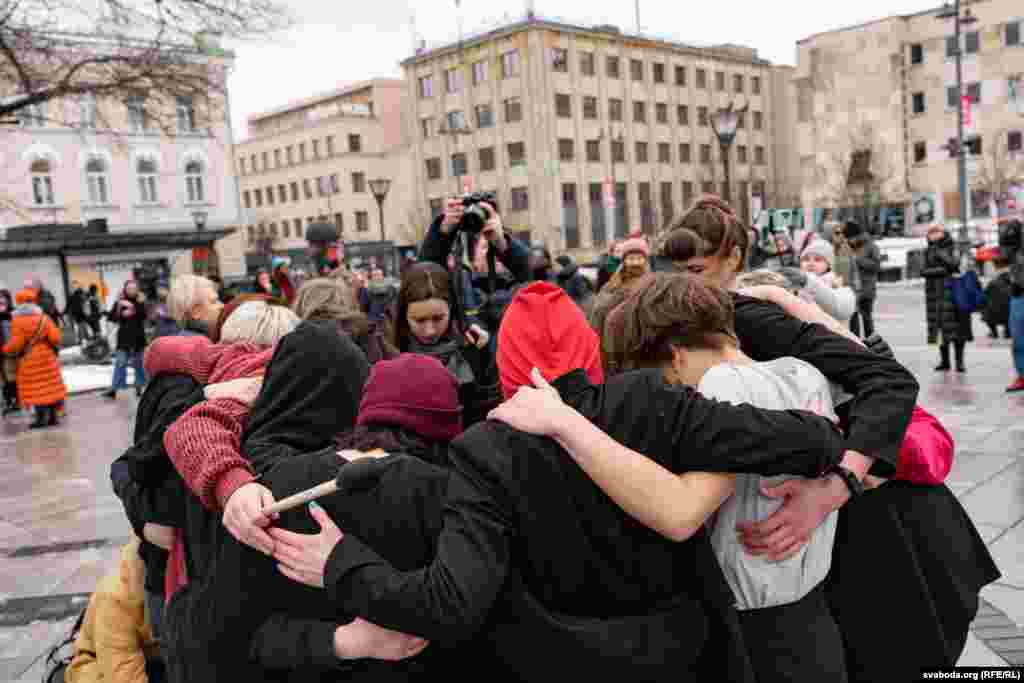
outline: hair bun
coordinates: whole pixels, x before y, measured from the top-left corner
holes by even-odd
[[[733,208],[719,196],[714,194],[704,194],[698,200],[694,206],[695,209],[716,209],[724,213],[733,218],[737,217]]]

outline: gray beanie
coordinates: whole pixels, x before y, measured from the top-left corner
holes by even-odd
[[[834,267],[835,254],[834,249],[831,244],[822,239],[817,239],[805,248],[801,255],[801,259],[805,256],[812,255],[820,256],[828,262],[830,269]]]

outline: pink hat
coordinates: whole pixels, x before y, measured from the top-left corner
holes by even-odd
[[[645,257],[650,257],[650,247],[646,239],[638,232],[634,232],[618,246],[623,259],[631,253],[641,252]]]

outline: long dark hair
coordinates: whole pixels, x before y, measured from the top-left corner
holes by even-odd
[[[337,436],[335,441],[339,448],[366,451],[381,449],[389,453],[404,453],[415,456],[438,466],[448,466],[447,442],[430,440],[414,432],[397,427],[379,424],[370,424],[357,426]]]
[[[402,277],[395,315],[392,327],[393,333],[392,345],[402,352],[408,351],[412,334],[407,319],[408,309],[411,304],[435,298],[447,301],[449,305],[449,326],[446,332],[447,337],[459,337],[461,307],[451,284],[451,279],[447,270],[432,262],[423,262],[410,267]]]

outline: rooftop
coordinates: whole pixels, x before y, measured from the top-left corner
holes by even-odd
[[[285,104],[285,105],[252,115],[247,118],[248,124],[254,124],[267,119],[284,114],[304,109],[348,95],[376,87],[403,87],[404,82],[400,79],[378,78],[346,85],[327,92],[321,93]]]
[[[665,34],[627,32],[614,25],[588,25],[559,18],[539,15],[533,12],[527,12],[518,20],[512,19],[505,23],[466,34],[460,39],[430,44],[421,40],[421,47],[416,54],[402,61],[403,67],[426,61],[462,48],[470,47],[526,30],[541,28],[566,32],[600,34],[647,45],[651,47],[660,47],[686,52],[700,56],[712,56],[720,59],[750,63],[770,65],[769,61],[758,57],[756,48],[734,45],[715,45],[681,41],[677,37]]]
[[[853,25],[838,28],[813,34],[807,37],[797,40],[798,45],[826,36],[851,31],[861,30],[882,23],[893,20],[901,20],[905,21],[927,15],[932,14],[937,14],[945,8],[940,6],[930,9],[912,13],[892,15]],[[962,2],[964,6],[974,4],[985,0],[973,0],[973,2]]]

